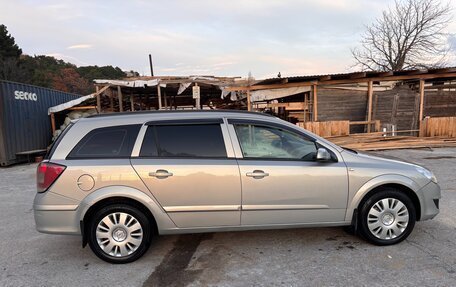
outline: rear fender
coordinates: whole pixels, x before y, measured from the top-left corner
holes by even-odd
[[[158,231],[165,229],[176,228],[176,226],[161,206],[152,198],[140,190],[125,186],[107,186],[99,189],[93,192],[82,200],[77,211],[78,212],[77,217],[81,221],[83,221],[85,215],[91,206],[102,200],[115,197],[121,197],[131,199],[136,201],[148,208],[152,215],[153,215],[157,225]]]

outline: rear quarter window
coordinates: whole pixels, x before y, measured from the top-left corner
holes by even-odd
[[[68,156],[67,159],[82,159],[105,158],[126,158],[130,157],[133,147],[141,125],[123,125],[125,126],[120,126],[101,128],[95,129],[91,131],[81,139],[81,140],[73,149]]]

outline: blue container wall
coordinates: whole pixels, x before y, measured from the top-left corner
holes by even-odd
[[[29,85],[4,81],[0,81],[0,165],[4,166],[17,162],[16,153],[40,149],[45,149],[51,142],[52,135],[51,130],[50,116],[48,114],[48,108],[60,104],[73,100],[80,96],[45,88]]]

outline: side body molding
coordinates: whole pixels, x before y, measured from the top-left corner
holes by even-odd
[[[385,175],[378,176],[368,181],[363,185],[356,191],[350,190],[349,201],[347,209],[346,214],[345,220],[351,222],[353,215],[355,209],[358,208],[359,204],[366,194],[375,188],[383,185],[392,184],[397,184],[405,186],[414,191],[418,198],[421,204],[423,201],[422,195],[418,192],[421,188],[416,182],[409,178],[405,176],[396,174],[383,174]]]
[[[162,207],[152,198],[143,192],[139,190],[130,187],[124,186],[107,186],[99,189],[93,192],[82,200],[77,211],[77,218],[82,221],[89,208],[98,202],[102,200],[114,197],[123,197],[135,200],[141,203],[150,210],[155,219],[159,231],[165,229],[173,229],[177,227]]]

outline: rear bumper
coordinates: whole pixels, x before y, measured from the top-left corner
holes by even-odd
[[[56,194],[49,192],[44,193],[38,193],[35,198],[33,208],[36,227],[37,231],[44,233],[57,234],[63,234],[80,235],[81,233],[79,219],[77,211],[78,207],[74,200],[63,198]]]
[[[439,212],[439,201],[441,197],[441,191],[439,185],[433,182],[430,182],[420,190],[421,198],[422,198],[421,205],[421,216],[420,220],[426,220],[434,218]]]
[[[35,208],[34,212],[35,222],[37,231],[44,233],[57,234],[62,234],[81,235],[79,224],[75,224],[76,220],[76,211],[68,211],[60,210],[56,211],[52,210],[36,210]]]

